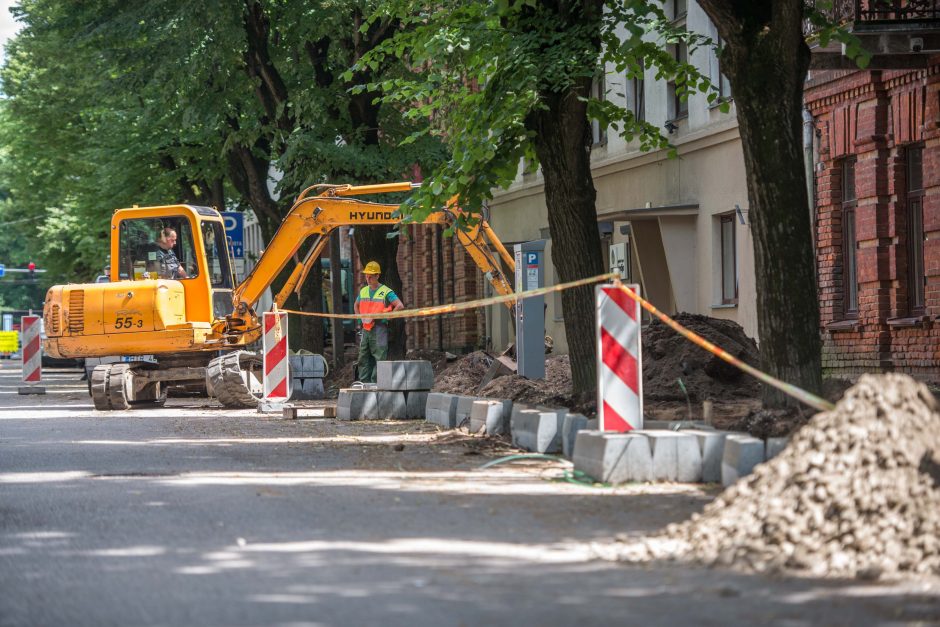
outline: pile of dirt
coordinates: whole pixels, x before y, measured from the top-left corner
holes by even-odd
[[[546,358],[546,378],[541,380],[531,380],[518,375],[507,375],[494,379],[481,390],[482,397],[508,399],[514,402],[531,405],[562,406],[577,410],[571,395],[571,386],[572,380],[570,363],[568,355],[559,355]]]
[[[440,372],[435,371],[435,383],[432,391],[455,394],[474,395],[494,359],[483,351],[475,351],[457,359]]]
[[[642,331],[643,391],[645,401],[686,401],[686,392],[691,403],[699,403],[704,400],[728,400],[760,397],[760,384],[752,377],[694,344],[657,319]],[[718,319],[696,314],[680,313],[673,317],[677,322],[750,365],[759,366],[759,351],[754,340],[748,337],[741,326],[734,321]]]
[[[863,375],[831,412],[819,413],[800,430],[782,453],[730,488],[687,523],[670,526],[664,535],[622,547],[620,557],[631,561],[655,558],[688,559],[758,571],[794,571],[819,576],[874,578],[914,574],[940,575],[940,405],[925,386],[904,375]]]

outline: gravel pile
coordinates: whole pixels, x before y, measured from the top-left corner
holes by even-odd
[[[778,456],[729,489],[688,522],[670,526],[662,536],[622,546],[617,557],[630,561],[653,559],[689,559],[754,571],[795,571],[818,576],[874,578],[916,574],[940,575],[940,414],[936,400],[926,387],[903,375],[865,375],[846,394],[833,411],[818,414],[794,436],[789,446]]]

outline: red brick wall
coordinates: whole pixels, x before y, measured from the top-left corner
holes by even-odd
[[[808,85],[804,96],[820,134],[819,162],[816,169],[817,243],[818,278],[823,342],[823,366],[829,375],[851,376],[870,371],[898,371],[940,383],[940,126],[940,63],[936,58],[927,70],[838,73],[818,75]],[[923,146],[926,313],[923,317],[912,316],[908,304],[908,271],[905,148],[913,143]],[[858,321],[844,321],[842,226],[842,159],[855,156],[858,305]]]

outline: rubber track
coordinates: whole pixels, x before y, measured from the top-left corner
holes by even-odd
[[[94,405],[97,410],[107,411],[112,409],[108,388],[110,369],[110,365],[98,365],[92,370],[90,390]]]
[[[219,400],[223,406],[231,408],[250,408],[258,406],[259,399],[252,394],[245,383],[247,376],[242,365],[254,361],[260,365],[262,359],[254,353],[243,351],[236,351],[214,359],[209,364],[207,371],[207,386],[213,396]]]

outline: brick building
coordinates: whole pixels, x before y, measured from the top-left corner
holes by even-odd
[[[442,228],[432,225],[411,225],[405,228],[399,245],[398,264],[403,286],[401,297],[408,308],[414,308],[475,300],[483,297],[484,276],[456,237],[442,237]],[[484,347],[484,326],[483,309],[477,309],[447,315],[408,320],[406,324],[409,350],[421,349],[446,350],[458,353]]]
[[[805,103],[814,119],[817,141],[815,223],[824,369],[829,375],[852,376],[868,371],[902,371],[924,380],[940,382],[940,59],[932,58],[925,69],[814,73],[805,90]]]

